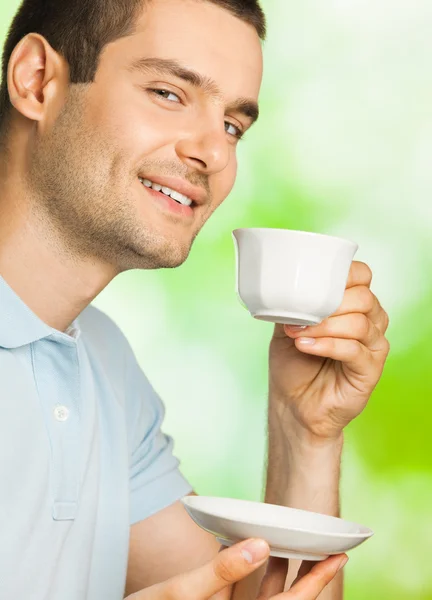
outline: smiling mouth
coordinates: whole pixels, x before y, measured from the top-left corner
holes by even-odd
[[[138,179],[144,187],[152,189],[157,192],[159,192],[169,197],[176,202],[181,205],[189,207],[193,207],[195,203],[191,199],[175,190],[165,186],[158,184],[146,179],[139,177]]]

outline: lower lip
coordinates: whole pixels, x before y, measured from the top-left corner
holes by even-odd
[[[139,181],[139,184],[155,201],[159,203],[160,206],[170,212],[182,217],[189,217],[193,216],[193,210],[192,206],[187,206],[179,203],[174,200],[170,197],[161,192],[158,192],[152,189],[145,186]]]

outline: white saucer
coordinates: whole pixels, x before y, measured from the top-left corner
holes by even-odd
[[[320,318],[310,314],[294,312],[289,312],[278,310],[262,309],[250,314],[258,320],[282,324],[300,326],[304,326],[304,327],[317,325],[323,321]]]
[[[182,500],[184,506],[191,517],[200,527],[213,534],[222,545],[228,546],[248,538],[260,538],[266,540],[270,547],[270,556],[316,561],[322,561],[329,556],[345,552],[358,546],[373,535],[373,531],[361,525],[326,515],[274,505],[227,498],[199,496],[186,496]]]

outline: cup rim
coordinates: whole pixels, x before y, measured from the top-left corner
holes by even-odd
[[[294,233],[305,236],[314,237],[319,237],[339,240],[340,241],[351,244],[357,249],[359,248],[358,244],[352,240],[345,238],[340,237],[326,234],[311,232],[304,231],[300,230],[295,230],[284,228],[260,228],[254,227],[250,228],[244,227],[246,228],[237,228],[232,231],[233,234],[237,232],[246,231],[255,231],[259,232],[264,231],[284,231]]]

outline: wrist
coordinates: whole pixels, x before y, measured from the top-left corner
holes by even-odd
[[[269,427],[268,446],[268,460],[269,466],[276,464],[292,476],[296,472],[307,472],[312,478],[315,473],[319,476],[331,472],[339,472],[341,462],[344,440],[343,432],[336,438],[320,438],[307,431],[295,428],[285,429],[281,431],[280,427]]]
[[[286,407],[282,411],[277,409],[274,405],[270,404],[268,416],[269,434],[269,444],[273,442],[284,449],[287,454],[294,453],[301,455],[312,455],[315,453],[341,453],[343,447],[344,437],[343,430],[332,432],[332,436],[319,430],[314,430],[307,427],[298,420],[291,409]]]

